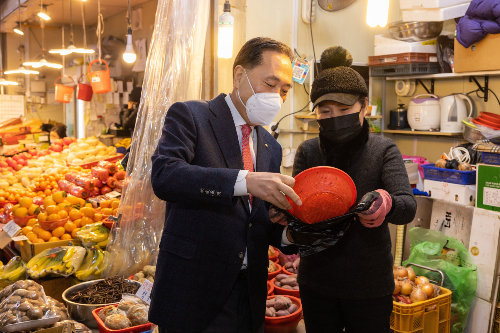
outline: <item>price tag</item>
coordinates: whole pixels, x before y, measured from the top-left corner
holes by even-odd
[[[21,236],[13,237],[12,240],[15,241],[24,241],[26,240],[27,242],[28,238],[26,236],[22,235]]]
[[[153,283],[148,280],[144,280],[144,281],[139,289],[136,294],[136,295],[148,304],[150,304],[151,300],[151,298],[150,298],[153,285]]]
[[[110,199],[115,198],[121,196],[121,193],[120,193],[116,191],[111,191],[113,192],[110,192],[104,195],[107,199]]]
[[[3,231],[7,233],[11,238],[16,236],[21,230],[21,227],[14,222],[15,221],[10,221],[3,227]]]
[[[293,81],[298,83],[300,84],[304,84],[305,79],[307,75],[309,72],[310,68],[309,64],[307,60],[296,59],[293,63]]]

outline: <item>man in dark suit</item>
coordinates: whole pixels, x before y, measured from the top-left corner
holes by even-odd
[[[263,332],[269,243],[283,249],[284,227],[270,222],[267,202],[283,209],[292,208],[284,195],[301,205],[300,199],[293,190],[294,178],[279,174],[282,157],[281,147],[269,133],[259,125],[269,125],[281,107],[292,84],[292,51],[284,44],[268,38],[256,38],[247,42],[238,53],[233,66],[234,88],[229,96],[222,94],[210,101],[191,101],[173,104],[167,113],[161,138],[153,156],[152,179],[153,190],[160,199],[167,201],[166,220],[161,242],[149,316],[150,321],[158,325],[161,333],[184,332],[244,333]]]

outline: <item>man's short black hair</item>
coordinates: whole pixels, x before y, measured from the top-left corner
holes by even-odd
[[[234,69],[239,65],[243,66],[246,69],[252,69],[262,64],[262,55],[264,51],[275,51],[283,54],[289,57],[292,63],[294,57],[292,51],[290,47],[284,43],[278,41],[271,38],[265,37],[257,37],[252,39],[251,39],[245,43],[238,53],[235,59],[233,66],[233,77],[234,75]]]

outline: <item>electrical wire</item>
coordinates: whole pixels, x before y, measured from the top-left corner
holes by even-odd
[[[311,94],[308,92],[305,84],[303,84],[304,89],[308,96],[309,95]]]
[[[316,76],[318,73],[318,71],[316,59],[315,49],[313,36],[312,25],[312,15],[313,1],[315,0],[310,0],[310,23],[309,21],[311,37],[313,52],[314,59],[313,60],[315,72]]]
[[[481,89],[477,89],[470,92],[466,93],[466,95],[469,95],[473,93],[476,93],[476,96],[481,99],[484,99],[484,95],[482,96],[479,95],[479,92],[482,92]],[[495,97],[499,105],[500,105],[500,100],[498,96],[497,96],[495,92],[488,88],[488,91],[492,93]]]
[[[288,114],[284,116],[280,119],[272,126],[271,125],[271,130],[274,138],[277,139],[279,135],[279,133],[276,133],[276,131],[281,121],[287,117],[300,112],[304,110],[309,106],[309,101],[306,106],[299,110]]]

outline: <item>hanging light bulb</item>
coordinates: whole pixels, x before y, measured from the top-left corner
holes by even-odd
[[[48,62],[42,57],[40,61],[36,62],[26,62],[22,64],[25,66],[30,66],[34,68],[47,67],[51,68],[60,69],[63,67],[61,64],[52,63]]]
[[[25,69],[22,65],[18,68],[19,69],[9,71],[5,71],[5,74],[39,74],[39,72],[38,71],[30,70]]]
[[[63,56],[68,55],[73,53],[82,54],[92,54],[96,52],[92,49],[90,49],[78,48],[74,46],[73,22],[72,19],[72,1],[70,0],[70,28],[71,26],[70,34],[70,38],[69,45],[67,48],[59,49],[53,49],[49,50],[49,53],[54,54],[58,54]]]
[[[126,63],[132,63],[136,61],[136,55],[133,48],[132,41],[132,31],[130,19],[130,0],[128,0],[127,19],[127,43],[125,51],[123,55],[123,58]]]
[[[16,33],[20,35],[24,35],[24,33],[21,28],[21,7],[20,0],[18,0],[18,8],[19,18],[18,25],[12,30]]]
[[[230,13],[231,9],[230,2],[226,0],[224,4],[224,12],[219,18],[218,43],[218,57],[228,59],[232,57],[233,45],[234,18]]]
[[[381,27],[385,27],[388,20],[389,0],[368,0],[367,10],[366,23],[371,27],[375,27],[378,25]]]
[[[18,83],[13,81],[8,81],[3,78],[0,78],[0,85],[6,86],[9,85],[18,85]]]
[[[46,10],[46,5],[41,5],[41,11],[37,14],[41,19],[45,20],[49,20],[51,19],[49,15],[47,15]]]

